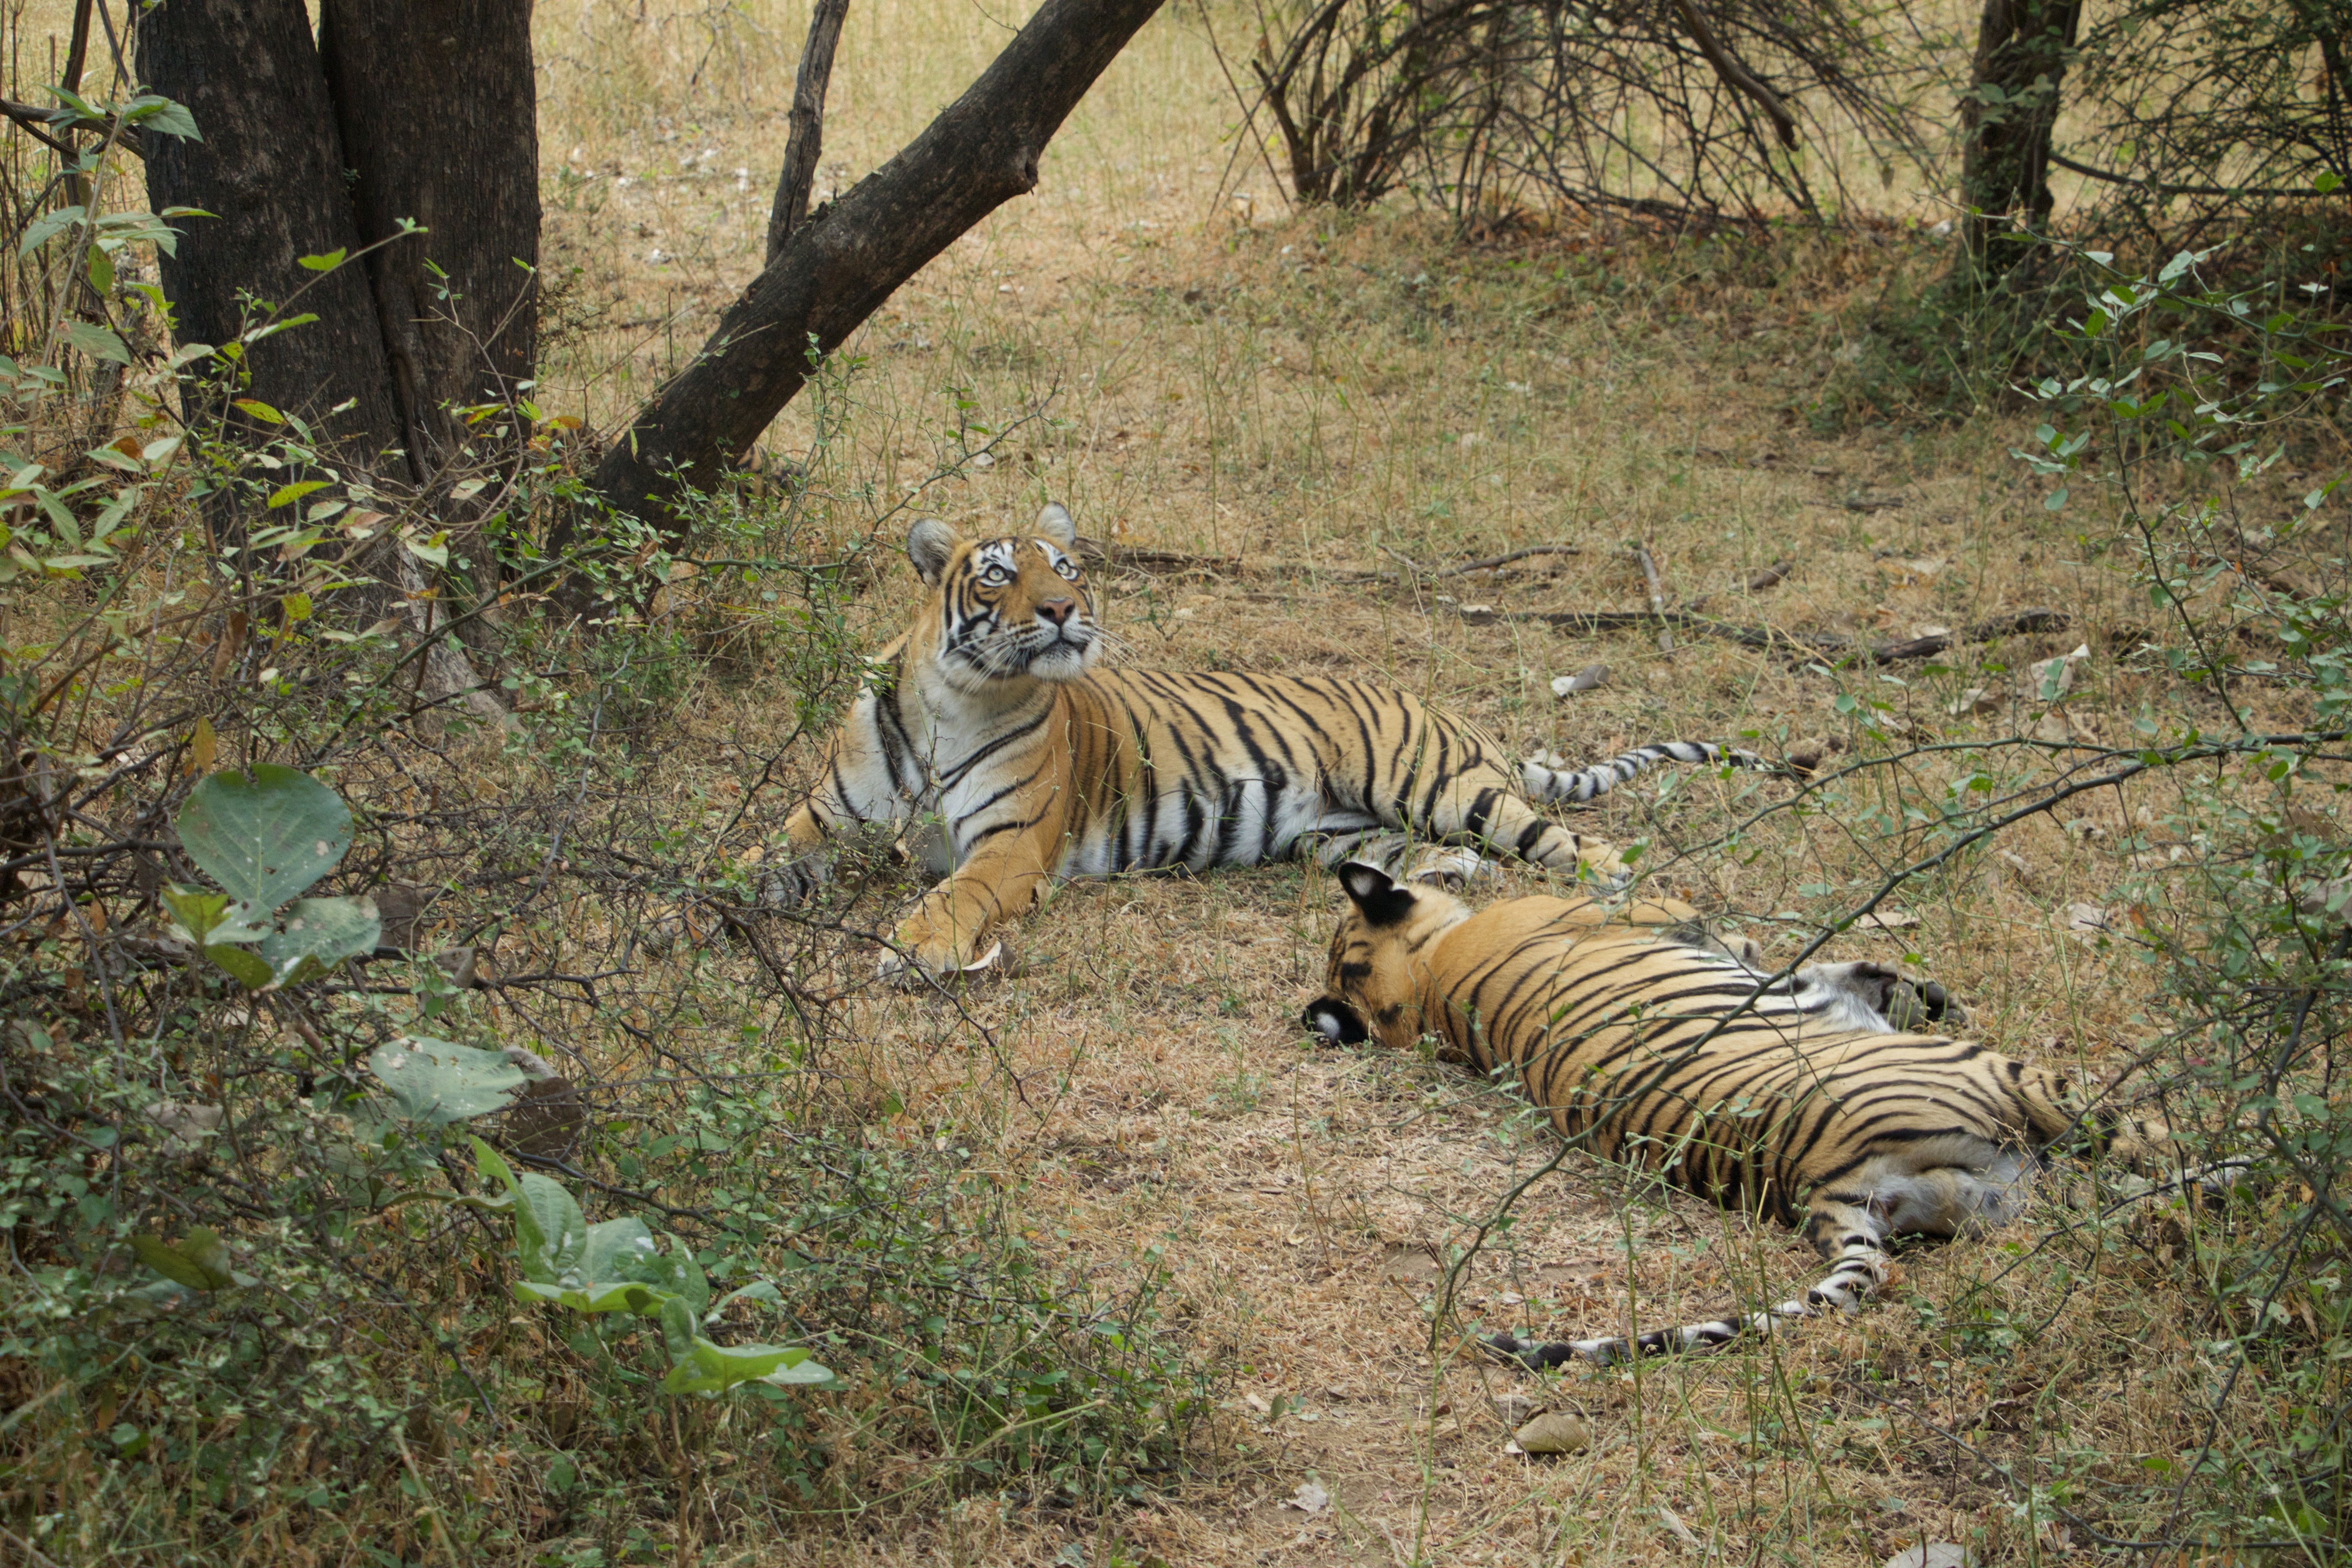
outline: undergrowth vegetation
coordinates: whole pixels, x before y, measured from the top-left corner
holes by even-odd
[[[369,489],[295,411],[238,407],[237,344],[173,352],[151,258],[180,216],[145,213],[120,161],[76,203],[45,152],[9,142],[0,638],[0,1561],[410,1563],[1871,1562],[1934,1538],[1995,1563],[2339,1560],[2352,1343],[2351,1110],[2336,1063],[2352,984],[2343,370],[2324,233],[2148,261],[2053,246],[2035,314],[1980,319],[1934,289],[1946,253],[1913,222],[1675,235],[1599,222],[1476,244],[1405,214],[1274,215],[1226,201],[1223,79],[1181,17],[1157,23],[1055,150],[1042,197],[958,245],[811,383],[754,467],[673,545],[618,524],[550,555],[598,435],[757,263],[758,94],[788,65],[796,17],[545,7],[552,351],[529,399],[478,413],[472,467],[430,502]],[[1301,867],[1065,889],[1018,932],[1029,972],[991,989],[911,997],[877,984],[875,952],[923,875],[879,838],[848,854],[824,903],[786,911],[762,894],[819,739],[909,606],[898,541],[925,510],[977,532],[1053,499],[1077,514],[1105,615],[1143,663],[1353,673],[1423,690],[1520,743],[1591,753],[1668,734],[1739,741],[1797,773],[1649,777],[1587,824],[1771,952],[1898,959],[1951,984],[1995,1045],[2079,1072],[2171,1121],[2185,1162],[2243,1163],[2227,1203],[2129,1202],[2092,1177],[1998,1237],[1916,1251],[1878,1309],[1706,1360],[1514,1384],[1460,1353],[1465,1330],[1655,1322],[1786,1288],[1811,1259],[1776,1233],[1580,1163],[1503,1095],[1422,1061],[1339,1056],[1299,1037],[1336,893]],[[874,41],[939,19],[917,6],[845,41],[843,158],[865,158],[993,37],[977,18],[920,58]],[[241,880],[190,804],[297,779],[341,804],[311,881]],[[1585,1413],[1592,1451],[1538,1466],[1502,1456],[1516,1419],[1546,1404]],[[295,899],[369,900],[373,938],[294,936]],[[1654,604],[1681,618],[1592,633],[1575,616]],[[125,97],[92,113],[170,135],[169,108]],[[1551,680],[1606,658],[1615,673],[1556,702]]]

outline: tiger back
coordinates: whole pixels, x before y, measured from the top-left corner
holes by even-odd
[[[1025,911],[1051,879],[1185,867],[1196,871],[1286,858],[1311,840],[1327,863],[1351,856],[1457,883],[1482,869],[1481,847],[1572,877],[1586,868],[1613,886],[1623,868],[1609,847],[1545,817],[1536,800],[1589,799],[1655,761],[1720,761],[1717,748],[1681,742],[1646,747],[1580,773],[1517,764],[1480,728],[1382,681],[1097,668],[1108,639],[1097,621],[1067,512],[1049,505],[1031,535],[970,541],[934,519],[913,525],[908,553],[930,592],[904,635],[873,661],[877,670],[830,742],[814,790],[786,827],[803,859],[772,882],[772,899],[795,902],[826,876],[825,840],[861,823],[924,821],[942,879],[898,930],[895,945],[905,959],[935,973],[971,965],[978,942],[996,921]]]

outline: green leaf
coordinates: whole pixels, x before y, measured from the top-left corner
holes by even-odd
[[[139,124],[150,132],[185,140],[203,141],[193,113],[184,106],[174,100],[153,94],[142,94],[133,98],[125,107],[123,117],[127,123]]]
[[[112,259],[101,246],[94,244],[89,248],[87,260],[87,276],[93,288],[102,296],[112,289],[115,274]]]
[[[84,220],[85,209],[79,205],[70,205],[51,212],[35,220],[26,229],[19,244],[18,253],[20,257],[26,255],[52,237],[79,225]]]
[[[369,1068],[391,1091],[402,1115],[432,1125],[444,1125],[507,1109],[512,1102],[510,1094],[527,1081],[526,1075],[500,1052],[478,1050],[427,1037],[407,1036],[377,1047],[369,1057]],[[526,1188],[546,1178],[522,1177]]]
[[[212,931],[222,923],[231,900],[223,893],[186,889],[167,886],[161,890],[161,899],[177,918],[180,929],[191,942],[202,945]]]
[[[2062,510],[2069,498],[2069,489],[2062,486],[2044,500],[2045,510],[2054,513]]]
[[[294,984],[330,970],[348,958],[372,952],[381,941],[382,922],[373,900],[364,897],[299,899],[286,912],[279,927],[260,939],[260,954],[279,984]]]
[[[587,1226],[577,1204],[559,1183],[535,1173],[525,1173],[518,1179],[516,1215],[520,1265],[528,1279],[552,1286],[573,1270],[586,1246]]]
[[[832,1380],[830,1370],[813,1361],[807,1349],[756,1344],[722,1346],[698,1334],[688,1340],[687,1354],[681,1359],[673,1348],[673,1367],[661,1384],[667,1392],[714,1395],[742,1383],[756,1380],[780,1385],[819,1384]]]
[[[274,407],[257,399],[243,398],[235,400],[232,405],[256,419],[269,425],[281,425],[285,423],[285,416]]]
[[[323,273],[331,271],[341,265],[346,258],[347,253],[345,247],[338,247],[331,251],[322,254],[302,256],[298,258],[298,264],[307,269]]]
[[[275,977],[270,965],[257,954],[245,948],[225,944],[213,944],[205,949],[205,955],[214,964],[228,973],[248,991],[258,991],[270,984]]]
[[[68,321],[61,324],[61,331],[68,344],[87,357],[108,361],[128,366],[132,363],[130,352],[119,335],[107,326],[79,321]]]
[[[232,769],[211,775],[195,784],[175,824],[184,847],[196,865],[236,899],[268,911],[302,892],[338,864],[352,842],[352,816],[334,791],[306,773],[281,764],[257,764],[249,777]]]
[[[492,1146],[478,1136],[469,1135],[468,1140],[476,1154],[478,1172],[487,1179],[496,1179],[511,1196],[520,1191],[516,1177],[510,1166]]]
[[[2324,195],[2332,193],[2343,184],[2342,178],[2331,172],[2322,172],[2315,176],[2313,182],[2313,188],[2316,193]]]
[[[266,503],[267,509],[276,509],[320,489],[328,488],[328,480],[306,480],[283,485],[271,493]]]
[[[233,1268],[226,1247],[215,1231],[202,1226],[192,1229],[177,1246],[170,1245],[152,1236],[134,1235],[131,1243],[142,1260],[163,1278],[193,1290],[206,1291],[255,1283],[254,1278],[241,1274]]]

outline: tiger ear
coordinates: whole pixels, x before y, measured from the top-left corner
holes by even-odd
[[[915,522],[909,531],[907,547],[908,556],[922,581],[928,585],[937,585],[961,539],[955,529],[935,518],[923,518]]]
[[[1338,868],[1339,880],[1367,922],[1375,927],[1392,925],[1407,918],[1414,905],[1414,894],[1377,867],[1361,861],[1349,861]]]
[[[1074,522],[1068,511],[1060,503],[1048,503],[1040,511],[1035,524],[1040,534],[1066,551],[1075,549],[1077,536]]]

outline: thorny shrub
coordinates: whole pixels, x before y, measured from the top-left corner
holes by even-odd
[[[871,1002],[872,947],[904,878],[878,855],[845,873],[814,910],[762,910],[755,885],[790,802],[781,796],[862,670],[847,617],[905,501],[849,468],[852,361],[822,367],[814,447],[779,494],[712,496],[675,546],[616,517],[560,561],[541,548],[552,518],[582,506],[577,423],[524,400],[471,411],[464,466],[425,499],[373,488],[301,418],[244,395],[241,356],[300,313],[262,301],[236,343],[155,353],[169,305],[140,275],[143,247],[173,243],[169,215],[81,213],[26,219],[15,359],[0,363],[6,564],[0,592],[0,1186],[8,1255],[0,1290],[0,1552],[182,1562],[300,1550],[390,1562],[429,1549],[584,1563],[774,1531],[798,1514],[899,1506],[940,1490],[1089,1507],[1157,1485],[1181,1464],[1210,1381],[1160,1329],[1156,1256],[1125,1283],[1082,1280],[1024,1237],[1017,1186],[971,1153],[987,1131],[908,1118],[853,1025]],[[604,1217],[643,1215],[674,1236],[731,1309],[716,1339],[784,1338],[839,1374],[827,1388],[752,1385],[720,1405],[662,1393],[662,1337],[625,1312],[563,1322],[518,1307],[509,1221],[424,1195],[482,1193],[460,1126],[386,1117],[370,1052],[416,1029],[465,1045],[524,1047],[559,1069],[558,1092],[480,1121],[516,1167],[555,1173]],[[383,944],[351,963],[247,989],[172,935],[167,890],[202,882],[172,826],[206,774],[268,763],[313,774],[351,805],[353,846],[317,891],[374,900]],[[678,708],[716,660],[768,684],[775,723],[733,780],[685,786],[665,759]],[[137,100],[92,111],[169,134],[166,111]],[[564,576],[586,584],[584,617],[545,595]],[[939,1029],[985,1052],[991,1041],[950,1007]],[[154,1258],[213,1288],[159,1291]],[[93,382],[118,399],[94,430]]]

